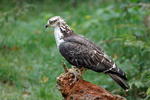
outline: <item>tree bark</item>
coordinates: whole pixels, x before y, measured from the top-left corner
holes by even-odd
[[[67,69],[64,64],[63,65],[65,71],[66,72],[62,74],[58,77],[57,78],[57,87],[58,89],[61,93],[64,98],[64,100],[126,100],[125,98],[118,95],[114,95],[103,88],[99,86],[86,81],[82,79],[81,75],[82,73],[81,69],[76,68],[74,67],[70,69]]]

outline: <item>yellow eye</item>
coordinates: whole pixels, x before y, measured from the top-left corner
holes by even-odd
[[[52,21],[51,24],[54,24],[55,22],[56,21]]]
[[[51,21],[49,22],[51,25],[55,23],[57,21],[53,20],[55,21]]]

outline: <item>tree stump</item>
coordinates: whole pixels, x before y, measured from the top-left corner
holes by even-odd
[[[114,95],[103,88],[99,86],[86,81],[82,79],[81,75],[82,73],[81,69],[76,68],[74,67],[70,69],[67,69],[64,64],[63,65],[65,71],[66,72],[62,74],[58,77],[57,78],[57,87],[58,89],[61,93],[64,98],[64,100],[126,100],[125,98],[118,95]]]

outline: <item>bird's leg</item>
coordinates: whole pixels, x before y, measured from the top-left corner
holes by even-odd
[[[84,67],[81,68],[74,66],[73,65],[71,69],[68,69],[72,71],[72,74],[73,72],[75,77],[74,78],[73,84],[78,80],[82,78],[82,76],[85,72],[87,69],[88,68],[82,68]]]
[[[73,68],[69,69],[74,75],[74,79],[73,84],[78,80],[80,79],[82,74],[80,68],[76,67],[77,66],[73,66],[71,67]]]
[[[83,74],[85,73],[86,69],[85,68],[81,68],[74,66],[73,65],[71,69],[69,69],[67,68],[65,63],[63,61],[62,66],[64,70],[66,72],[62,74],[60,78],[59,76],[57,79],[58,84],[61,83],[63,81],[63,77],[68,77],[69,82],[70,86],[74,84],[80,79],[81,79]],[[59,86],[60,85],[56,85],[58,86],[56,87],[60,89],[61,85]]]
[[[87,68],[81,67],[83,68],[79,68],[81,72],[81,76],[86,72]]]

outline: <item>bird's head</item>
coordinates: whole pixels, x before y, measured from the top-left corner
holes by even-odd
[[[50,18],[45,26],[47,28],[50,26],[54,28],[58,26],[60,26],[60,24],[65,23],[64,19],[59,16],[55,16],[51,18]]]
[[[56,29],[59,29],[57,28],[58,26],[60,30],[64,37],[65,36],[69,36],[73,34],[74,34],[73,30],[70,28],[64,20],[64,19],[59,16],[55,16],[51,18],[50,18],[45,26],[47,28],[50,26]],[[55,33],[55,32],[54,31],[54,33]],[[57,33],[56,32],[56,34],[57,34]]]

